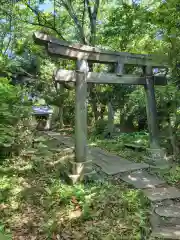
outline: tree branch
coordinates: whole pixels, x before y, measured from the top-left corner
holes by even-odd
[[[82,22],[82,28],[84,28],[85,12],[86,10],[86,0],[83,0],[83,9]]]
[[[38,23],[34,23],[26,21],[26,23],[28,23],[32,25],[41,26],[52,30],[58,34],[63,40],[66,40],[63,36],[61,32],[57,30],[56,26],[55,25],[55,21],[54,24],[49,23],[46,19],[46,18],[39,14],[41,13],[37,10],[33,8],[27,3],[24,4],[37,16]],[[43,19],[44,23],[44,25],[41,21],[41,17]],[[54,15],[54,20],[55,18],[55,13]]]
[[[100,0],[96,0],[93,12],[93,17],[97,18],[97,16],[99,8]]]
[[[88,12],[89,16],[91,33],[90,40],[91,45],[94,46],[96,41],[96,25],[97,17],[100,1],[101,0],[95,0],[95,2],[93,10],[92,9],[90,5],[90,4],[89,0],[86,0],[87,5],[88,9]]]
[[[9,27],[10,37],[9,37],[7,45],[3,53],[3,55],[5,55],[10,45],[12,38],[12,31],[11,33],[12,29],[12,16],[10,16],[9,23]]]
[[[87,40],[86,40],[83,27],[82,27],[76,14],[75,13],[74,8],[72,6],[71,1],[67,0],[66,2],[63,0],[61,1],[65,9],[66,9],[70,16],[73,20],[78,30],[80,35],[81,41],[83,44],[87,44]]]
[[[54,28],[56,28],[56,15],[55,17],[56,11],[56,0],[54,0],[54,14],[53,18],[54,22]]]
[[[85,0],[87,5],[89,18],[90,20],[90,25],[92,21],[92,13],[90,5],[89,0]]]

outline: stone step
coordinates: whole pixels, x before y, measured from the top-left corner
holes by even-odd
[[[117,156],[114,156],[116,155],[104,151],[98,148],[90,148],[90,152],[93,157],[93,161],[95,165],[99,166],[102,170],[104,172],[109,175],[115,175],[121,173],[129,172],[142,169],[149,168],[149,165],[144,163],[134,163],[132,162]]]
[[[158,227],[152,230],[151,238],[149,239],[156,238],[154,237],[165,239],[180,240],[180,228],[172,227]]]
[[[169,187],[164,187],[151,189],[147,189],[143,190],[144,193],[149,200],[154,202],[155,201],[162,201],[166,199],[175,199],[180,198],[180,190],[178,190],[178,189],[174,187],[171,187],[167,186]]]
[[[48,136],[58,140],[60,142],[65,145],[69,147],[73,147],[74,146],[74,142],[72,138],[73,137],[65,136],[57,132],[47,131],[49,132],[45,132],[46,136],[47,134]]]
[[[170,163],[166,161],[163,159],[154,160],[150,157],[148,157],[144,156],[143,158],[145,163],[149,164],[150,166],[150,168],[165,169],[171,168],[170,167]]]
[[[177,217],[171,218],[160,217],[158,214],[157,215],[154,211],[150,216],[150,221],[152,228],[163,227],[176,227],[180,226],[180,218],[175,218]]]
[[[147,171],[140,170],[138,171],[137,171],[124,175],[121,177],[120,178],[124,181],[132,185],[136,188],[140,189],[149,188],[153,188],[159,185],[164,184],[165,184],[165,181],[160,179],[157,177],[146,172]]]
[[[86,180],[84,181],[92,180],[96,180],[97,178],[97,174],[95,170],[90,171],[92,172],[84,173],[83,175],[79,174],[75,175],[76,174],[72,174],[68,175],[69,179],[69,183],[72,184],[74,184],[78,182],[79,181]]]
[[[175,203],[177,204],[173,204],[168,206],[160,206],[156,208],[155,209],[155,213],[162,217],[171,218],[180,218],[180,203]]]

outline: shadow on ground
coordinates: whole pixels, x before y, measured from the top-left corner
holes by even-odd
[[[58,239],[65,240],[74,239],[81,240],[121,239],[136,240],[145,239],[150,230],[148,220],[148,203],[142,195],[140,191],[127,188],[122,182],[111,181],[110,179],[104,178],[98,181],[84,184],[79,184],[72,186],[68,185],[62,180],[60,180],[60,176],[66,166],[65,162],[72,156],[72,150],[66,156],[62,146],[62,151],[55,152],[50,150],[56,147],[57,141],[54,146],[50,140],[43,143],[43,147],[37,147],[36,152],[30,155],[24,156],[6,161],[0,168],[0,217],[5,227],[11,231],[13,236],[13,240],[35,240]]]

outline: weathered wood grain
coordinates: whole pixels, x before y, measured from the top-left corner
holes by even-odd
[[[106,73],[102,73],[88,72],[87,75],[87,81],[88,83],[105,84],[118,84],[116,83],[123,84],[141,85],[145,85],[146,84],[146,80],[145,76],[143,77],[138,76],[134,75],[125,75],[117,76],[116,74]],[[56,71],[54,76],[55,80],[55,81],[64,82],[76,82],[76,71],[66,70],[61,70],[61,69]],[[155,85],[166,85],[167,83],[167,81],[165,77],[161,76],[153,76],[153,80]]]
[[[101,49],[94,47],[84,45],[77,43],[72,43],[56,39],[46,34],[38,32],[35,32],[34,35],[35,42],[39,44],[44,44],[48,45],[48,50],[50,54],[61,56],[65,58],[76,59],[80,59],[78,60],[84,59],[90,61],[102,63],[115,63],[119,61],[121,61],[125,64],[132,64],[145,66],[146,65],[151,65],[155,67],[166,66],[167,64],[166,56],[149,55],[143,54],[138,54],[122,52],[115,52]]]
[[[87,106],[86,102],[87,94],[87,69],[85,69],[88,63],[84,60],[81,61],[77,61],[76,85],[75,100],[75,156],[76,162],[84,162],[86,161],[87,153]]]
[[[146,66],[144,70],[145,71],[146,79],[146,84],[144,85],[146,96],[146,106],[148,123],[150,135],[151,146],[156,147],[154,148],[159,147],[158,138],[159,134],[157,122],[157,115],[156,104],[155,93],[154,84],[152,80],[152,67],[150,66]]]
[[[124,63],[124,64],[128,64],[137,65],[143,66],[151,64],[154,67],[161,67],[166,65],[165,61],[161,59],[163,58],[161,57],[148,55],[138,54],[129,53],[121,52],[112,52],[103,50],[98,52],[86,50],[85,47],[81,48],[75,48],[74,45],[68,46],[62,46],[58,44],[50,43],[48,43],[48,51],[50,54],[60,56],[64,58],[73,59],[79,59],[79,60],[83,59],[94,62],[101,63],[116,63],[120,57]]]
[[[116,68],[116,75],[118,76],[122,76],[124,73],[124,63],[119,61],[118,62]]]

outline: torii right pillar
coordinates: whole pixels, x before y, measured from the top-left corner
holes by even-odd
[[[162,167],[167,167],[167,163],[165,159],[165,152],[160,148],[159,139],[159,129],[158,127],[156,103],[155,94],[154,84],[153,71],[152,66],[146,66],[144,70],[144,71],[146,78],[146,84],[144,85],[146,96],[146,107],[148,123],[149,132],[150,136],[150,141],[149,158],[150,163],[156,166]]]

